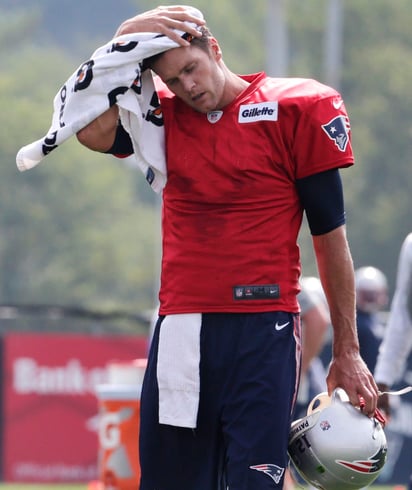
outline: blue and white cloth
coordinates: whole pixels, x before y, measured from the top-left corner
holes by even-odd
[[[40,163],[44,157],[115,104],[119,106],[121,123],[129,134],[132,140],[136,162],[154,191],[161,192],[166,182],[166,168],[164,146],[164,130],[162,117],[156,106],[157,97],[151,71],[147,70],[142,72],[142,60],[179,45],[167,37],[156,33],[135,33],[119,36],[96,50],[89,59],[80,65],[59,90],[54,99],[52,122],[47,134],[42,138],[21,148],[16,157],[17,168],[21,171],[31,169]],[[202,13],[193,7],[193,14],[203,19]],[[185,32],[178,32],[183,36]]]
[[[177,43],[165,36],[154,33],[134,33],[117,37],[100,48],[69,77],[54,98],[52,123],[49,130],[44,137],[21,148],[17,154],[16,161],[19,170],[24,171],[35,167],[51,152],[106,111],[114,104],[118,104],[121,123],[131,138],[136,162],[154,191],[161,192],[167,180],[164,141],[164,129],[162,115],[158,108],[158,101],[151,70],[142,71],[143,60],[166,50],[178,47]],[[199,397],[200,378],[199,374],[201,314],[168,315],[162,325],[158,355],[159,423],[186,427],[196,427]],[[193,14],[203,19],[201,12],[193,8]]]

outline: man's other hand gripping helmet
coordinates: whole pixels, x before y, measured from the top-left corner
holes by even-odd
[[[297,420],[292,423],[289,441],[288,453],[297,471],[307,483],[317,488],[327,490],[353,490],[368,486],[377,478],[386,461],[387,445],[385,434],[381,423],[375,418],[370,418],[352,405],[344,391],[338,387],[329,398],[326,392],[316,396],[309,405],[306,417]]]

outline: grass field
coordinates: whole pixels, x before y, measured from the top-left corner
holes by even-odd
[[[87,484],[81,485],[75,484],[71,485],[51,484],[0,484],[0,490],[87,490]],[[398,486],[378,486],[380,485],[372,486],[368,488],[375,490],[401,490],[406,487]],[[297,487],[303,489],[306,487]]]
[[[72,484],[22,484],[18,483],[10,484],[4,484],[0,483],[0,490],[87,490],[87,485]],[[406,487],[400,486],[383,486],[373,485],[369,488],[372,490],[406,490]],[[305,490],[305,487],[297,487],[298,490],[300,489]]]
[[[71,485],[67,484],[62,485],[60,484],[22,484],[18,483],[14,484],[0,484],[0,490],[87,490],[87,484],[81,485],[75,484]]]

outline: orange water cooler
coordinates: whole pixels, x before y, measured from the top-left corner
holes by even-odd
[[[138,490],[140,478],[139,453],[138,446],[140,415],[140,400],[141,386],[146,365],[146,359],[138,359],[127,363],[110,363],[108,367],[108,383],[97,386],[97,394],[99,405],[99,429],[98,433],[99,447],[98,467],[100,488],[106,490]]]

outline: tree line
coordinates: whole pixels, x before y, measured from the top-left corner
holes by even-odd
[[[60,10],[54,15],[48,0],[40,5],[35,1],[6,2],[0,9],[0,49],[2,61],[0,68],[0,163],[0,302],[76,305],[100,309],[120,307],[136,312],[152,308],[156,303],[160,252],[159,199],[147,185],[139,171],[108,155],[95,154],[82,147],[73,139],[51,154],[36,169],[20,174],[15,166],[15,155],[20,147],[43,136],[50,125],[53,98],[64,81],[98,46],[110,39],[122,19],[154,5],[150,1],[120,2],[118,10],[98,9],[103,19],[95,30],[86,29],[82,13],[70,2],[59,2]],[[412,33],[409,26],[410,4],[409,0],[374,0],[373,6],[366,0],[347,0],[343,2],[343,65],[340,90],[351,118],[356,165],[342,172],[345,189],[348,234],[356,267],[373,264],[387,274],[391,290],[394,285],[397,257],[402,240],[411,229],[412,135],[410,81],[412,77]],[[265,69],[265,1],[227,0],[191,1],[202,10],[221,45],[226,63],[239,74]],[[285,1],[290,44],[289,75],[322,79],[322,45],[326,21],[327,0]],[[308,232],[304,227],[301,237],[303,272],[311,275],[316,273]],[[59,26],[71,35],[61,36]]]

